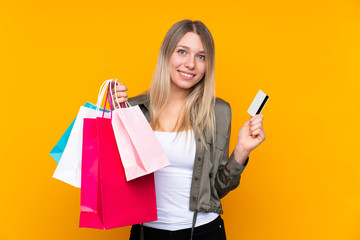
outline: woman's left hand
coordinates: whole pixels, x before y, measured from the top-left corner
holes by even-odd
[[[238,140],[237,147],[244,151],[248,154],[265,140],[265,134],[263,128],[263,120],[264,116],[260,114],[257,114],[250,118],[243,126],[240,130],[238,134]]]

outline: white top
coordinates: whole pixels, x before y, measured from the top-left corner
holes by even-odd
[[[154,173],[155,181],[156,196],[158,220],[152,222],[144,223],[144,226],[160,229],[173,231],[192,227],[193,216],[194,212],[189,210],[190,192],[193,170],[196,149],[196,145],[193,133],[189,130],[186,137],[186,132],[179,132],[179,134],[176,138],[176,132],[154,132],[171,164],[167,167],[160,169]],[[198,212],[195,227],[200,226],[210,222],[220,216],[216,213]]]

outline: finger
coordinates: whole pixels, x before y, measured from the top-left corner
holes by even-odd
[[[126,98],[118,98],[118,102],[119,104],[122,103],[126,102],[128,99]]]
[[[119,82],[116,80],[118,79],[113,79],[110,84],[111,85],[111,89],[113,90],[117,88],[115,87],[119,85]]]
[[[251,121],[253,121],[257,119],[262,119],[265,117],[261,114],[257,114],[251,117]]]
[[[126,98],[128,97],[128,94],[125,92],[117,92],[116,95],[118,98],[123,98],[121,97]]]
[[[111,92],[114,96],[116,90],[117,93],[118,92],[124,92],[128,90],[128,88],[127,87],[123,85],[124,86],[118,86],[120,85],[116,86],[116,88],[112,88]]]
[[[250,118],[244,125],[244,126],[249,127],[250,127]]]
[[[251,122],[250,126],[253,126],[259,123],[262,124],[263,120],[260,118],[258,118],[252,121]]]
[[[261,129],[257,129],[253,131],[252,131],[251,135],[254,136],[256,136],[260,134],[261,133]]]
[[[264,141],[266,138],[263,128],[262,130],[259,135],[260,135],[260,138]]]
[[[252,116],[250,120],[252,121],[250,122],[257,121],[260,119],[262,120],[264,117],[264,116],[259,114],[260,115],[256,115]]]
[[[125,92],[118,92],[112,96],[114,100],[122,98],[126,98],[127,99],[128,98],[128,94]]]
[[[114,101],[115,101],[117,106],[121,104],[122,103],[126,102],[128,99],[128,98],[121,97],[121,98],[114,99]]]
[[[255,125],[250,127],[250,131],[254,131],[256,129],[261,128],[261,124],[259,123]]]
[[[117,86],[116,87],[116,91],[119,92],[127,91],[129,89],[124,85],[119,85]]]

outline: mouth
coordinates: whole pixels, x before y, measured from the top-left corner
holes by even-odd
[[[178,71],[180,75],[181,76],[186,79],[188,80],[194,77],[196,74],[190,74],[192,73],[185,72],[178,70]]]

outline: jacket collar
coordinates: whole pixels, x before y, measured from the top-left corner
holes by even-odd
[[[128,103],[129,101],[130,105],[144,105],[148,111],[149,109],[150,99],[148,95],[148,94],[144,93],[146,94],[142,94],[135,97],[129,98]]]

